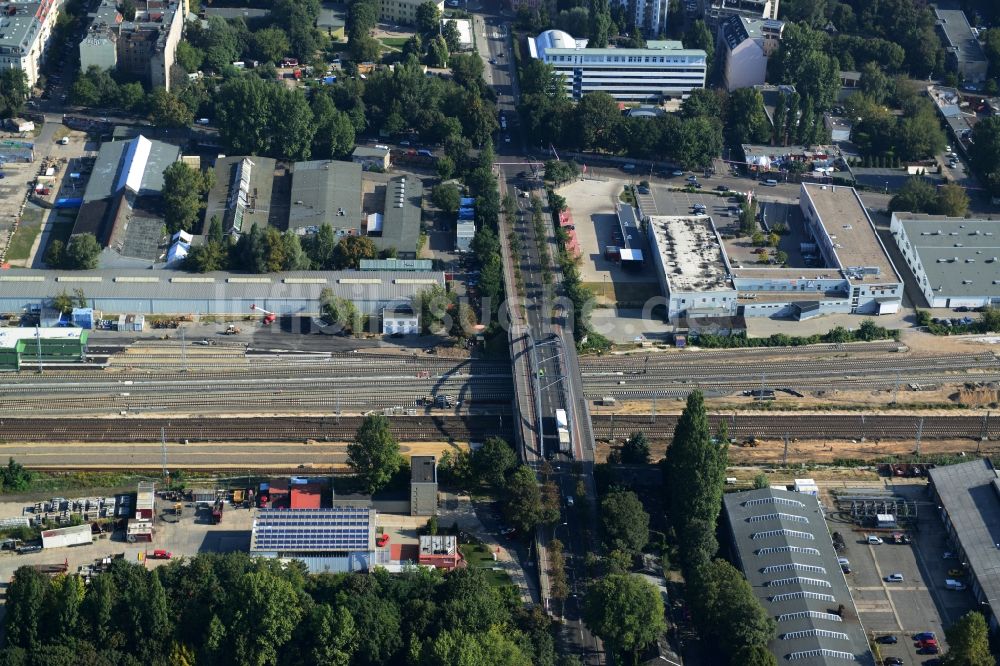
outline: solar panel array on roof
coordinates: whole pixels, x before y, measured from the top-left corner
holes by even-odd
[[[358,507],[335,507],[330,509],[262,509],[254,521],[251,540],[251,551],[280,552],[348,552],[373,550],[374,509]]]

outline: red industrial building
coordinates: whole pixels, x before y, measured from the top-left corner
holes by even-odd
[[[464,559],[458,547],[457,538],[453,536],[420,536],[418,564],[433,566],[439,569],[450,570],[465,566]]]
[[[258,504],[261,508],[312,509],[327,508],[331,505],[332,493],[330,482],[324,479],[293,478],[291,479],[279,479],[259,485]]]

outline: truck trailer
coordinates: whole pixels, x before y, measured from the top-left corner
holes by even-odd
[[[559,443],[559,451],[563,453],[567,453],[571,452],[572,447],[570,434],[568,424],[568,419],[566,410],[562,409],[557,409],[555,414]]]

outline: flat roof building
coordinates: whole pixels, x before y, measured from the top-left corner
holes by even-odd
[[[329,160],[316,160],[295,163],[292,169],[292,179],[288,227],[300,234],[315,233],[324,222],[332,226],[337,236],[363,235],[362,196],[362,164]]]
[[[35,307],[66,288],[83,287],[89,306],[104,313],[240,315],[249,313],[252,303],[277,314],[314,315],[319,314],[319,299],[322,289],[330,288],[335,296],[351,300],[362,314],[378,316],[385,306],[410,303],[416,294],[434,285],[444,286],[444,274],[440,272],[413,272],[307,271],[252,275],[218,272],[195,275],[179,271],[138,269],[108,269],[85,271],[11,269],[0,274],[0,312],[19,312]]]
[[[455,22],[459,35],[459,48],[464,51],[468,50],[472,50],[473,46],[472,27],[472,22],[468,19],[460,19],[442,18],[440,22],[442,30],[447,22]]]
[[[407,260],[395,258],[388,259],[364,259],[360,260],[359,270],[364,271],[431,271],[433,268],[433,261],[429,259],[411,259]]]
[[[849,187],[803,183],[800,187],[800,208],[804,218],[806,230],[815,242],[827,265],[839,269],[850,284],[851,312],[866,314],[883,314],[897,311],[902,299],[902,281],[878,235],[863,203],[855,190]]]
[[[978,608],[986,614],[990,627],[994,630],[999,629],[997,611],[1000,606],[1000,535],[996,534],[1000,521],[1000,478],[988,459],[982,459],[960,464],[935,467],[929,471],[931,486],[937,500],[939,512],[951,539],[957,549],[958,560],[967,564],[970,572],[971,591],[980,603]]]
[[[0,18],[0,52],[4,68],[19,69],[25,73],[29,87],[34,86],[38,81],[52,36],[52,31],[63,4],[63,0],[43,0],[39,2],[10,2],[4,5]]]
[[[389,148],[385,147],[357,146],[352,153],[352,161],[361,165],[366,170],[370,170],[375,169],[384,171],[389,168],[391,160],[391,152]]]
[[[425,515],[435,515],[437,511],[437,501],[438,483],[436,461],[435,456],[412,456],[411,461],[411,485],[410,514],[414,516]]]
[[[727,316],[736,314],[737,296],[720,238],[710,217],[702,216],[650,216],[647,228],[652,257],[657,269],[661,287],[668,300],[668,320],[675,321],[680,317],[713,316]]]
[[[379,20],[383,22],[393,23],[412,24],[416,23],[417,13],[417,8],[426,0],[379,0]],[[431,0],[435,5],[439,15],[443,13],[444,9],[444,0]]]
[[[721,21],[718,30],[718,52],[724,55],[724,85],[730,92],[740,88],[762,85],[766,82],[766,69],[769,56],[778,48],[784,27],[784,22],[775,20],[732,15]]]
[[[563,75],[567,93],[576,101],[589,92],[606,92],[620,102],[656,102],[669,97],[679,98],[688,94],[693,88],[704,88],[708,55],[702,50],[684,48],[680,41],[650,40],[644,49],[614,48],[587,48],[587,40],[574,38],[561,30],[549,30],[528,41],[530,56],[552,65],[557,73]]]
[[[890,230],[930,307],[977,307],[1000,304],[1000,220],[984,220],[900,212],[894,212],[891,217]]]
[[[966,81],[976,83],[984,81],[987,75],[988,63],[984,50],[968,21],[964,11],[957,9],[935,9],[935,15],[949,62]]]
[[[791,662],[805,666],[829,666],[851,662],[867,666],[876,664],[831,540],[822,509],[815,496],[770,488],[725,494],[724,507],[734,558],[767,614],[776,620],[777,630],[768,647],[780,663]]]
[[[268,226],[271,215],[271,202],[275,173],[276,161],[271,158],[252,156],[226,156],[218,159],[215,164],[215,182],[208,195],[205,216],[205,233],[212,217],[218,217],[222,223],[224,235],[231,235],[235,240],[254,226],[263,227]]]
[[[705,21],[708,26],[713,29],[723,21],[733,16],[754,19],[777,20],[779,11],[779,0],[706,0],[704,4],[705,12]]]
[[[259,509],[252,525],[250,551],[253,556],[281,559],[295,559],[304,562],[311,573],[370,571],[374,568],[376,511],[372,508],[347,506],[336,506],[326,509]]]
[[[453,535],[422,535],[419,539],[419,549],[418,564],[445,570],[452,570],[464,565],[463,557],[458,547],[457,537]]]
[[[422,197],[423,185],[420,179],[413,175],[392,177],[386,185],[385,204],[380,233],[374,233],[369,229],[368,234],[380,251],[395,249],[400,259],[415,259],[420,232],[422,209]]]

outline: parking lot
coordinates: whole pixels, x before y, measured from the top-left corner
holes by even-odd
[[[912,528],[904,530],[871,530],[840,520],[833,513],[828,518],[831,532],[840,532],[846,545],[840,556],[849,559],[851,572],[846,577],[862,623],[873,642],[872,646],[881,658],[898,657],[906,664],[934,664],[935,654],[919,654],[913,636],[921,632],[934,632],[942,652],[947,649],[943,630],[973,607],[974,601],[970,592],[946,589],[944,580],[957,577],[948,571],[961,566],[956,560],[943,558],[949,549],[944,528],[930,499],[925,483],[893,486],[892,491],[918,504],[918,519]],[[898,531],[909,535],[912,544],[893,544],[892,533]],[[876,637],[895,636],[898,642],[893,645],[874,642]],[[883,539],[883,544],[868,544],[866,537],[869,533]],[[890,582],[885,580],[893,574],[902,574],[902,582]]]

